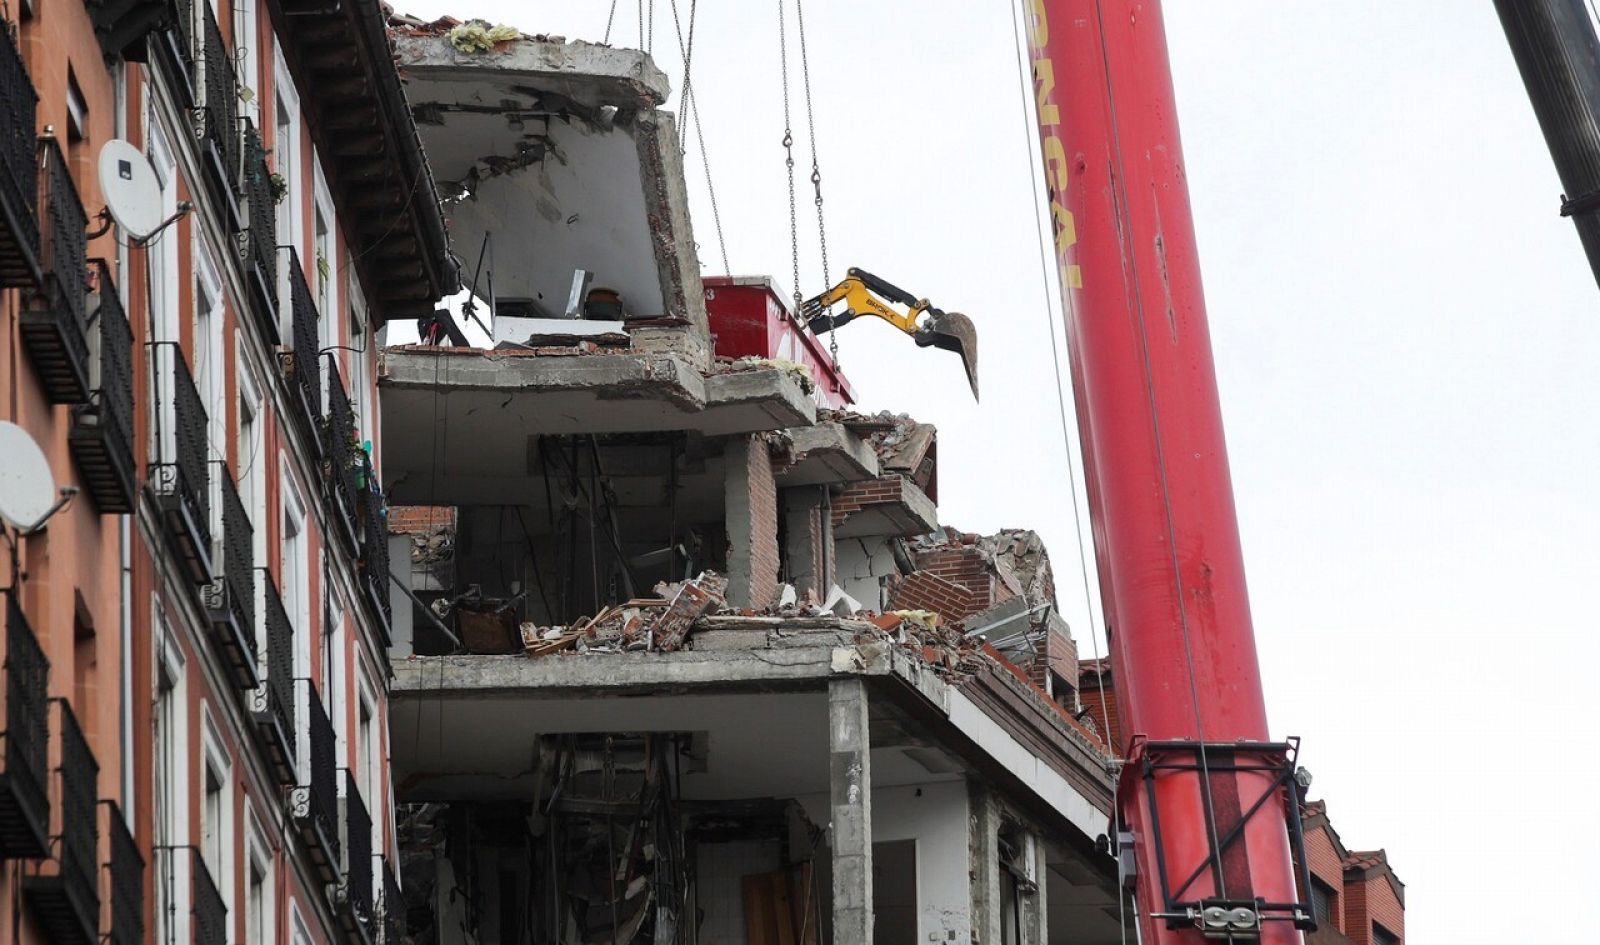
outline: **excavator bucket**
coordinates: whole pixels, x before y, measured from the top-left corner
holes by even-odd
[[[919,327],[914,337],[917,344],[923,347],[931,346],[957,353],[961,358],[975,400],[979,400],[978,351],[976,329],[971,319],[961,313],[930,310],[927,317]]]

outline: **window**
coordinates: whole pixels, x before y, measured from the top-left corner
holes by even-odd
[[[262,468],[265,463],[261,384],[244,353],[244,343],[242,333],[236,349],[235,363],[238,382],[238,405],[237,484],[241,501],[253,526],[253,560],[260,565],[266,562],[267,523],[264,478]]]
[[[188,751],[182,656],[157,602],[153,622],[157,635],[154,725],[154,820],[157,871],[155,877],[156,890],[155,941],[184,941],[187,936],[188,868],[182,853],[191,842],[188,831],[189,796],[186,790]]]
[[[180,283],[178,257],[178,226],[173,226],[162,232],[144,252],[149,276],[150,340],[158,345],[178,342],[178,300]],[[175,455],[175,417],[170,380],[161,376],[171,371],[170,359],[177,354],[171,348],[159,347],[154,352],[156,369],[149,372],[153,386],[151,402],[158,405],[155,422],[151,423],[150,457],[156,462]],[[164,220],[176,213],[178,188],[176,164],[161,125],[153,117],[149,125],[149,155],[158,180],[160,212]]]
[[[1337,892],[1329,885],[1320,879],[1313,877],[1311,883],[1311,901],[1313,912],[1319,928],[1329,929],[1338,928],[1338,921]]]
[[[350,346],[354,349],[348,353],[350,368],[349,386],[352,407],[355,414],[358,439],[364,443],[374,441],[377,409],[372,388],[372,365],[368,360],[373,357],[375,339],[370,330],[366,304],[352,269],[346,284],[346,296],[349,301],[350,323]]]
[[[1401,945],[1401,939],[1396,935],[1388,930],[1380,924],[1374,922],[1372,939],[1373,945]]]
[[[308,569],[309,563],[309,540],[306,530],[306,505],[285,460],[282,465],[282,525],[280,581],[284,606],[295,632],[295,678],[309,678],[311,669],[309,648],[311,607]]]
[[[250,819],[247,847],[244,913],[245,933],[243,943],[274,943],[274,911],[275,905],[272,866],[272,853],[257,819],[252,815]]]
[[[208,712],[203,709],[203,754],[200,856],[226,905],[232,902],[232,880],[236,833],[232,820],[232,795],[231,762]]]
[[[76,79],[75,74],[69,64],[68,71],[67,94],[67,136],[69,153],[77,152],[75,147],[87,139],[88,105]]]
[[[240,86],[241,115],[259,123],[259,102],[256,93],[260,80],[256,38],[257,8],[255,0],[233,0],[233,41],[237,72],[237,80]]]
[[[336,589],[325,558],[322,571],[325,603],[321,641],[322,646],[319,691],[334,729],[339,759],[347,758],[347,726],[344,711],[345,701],[345,662],[343,629],[345,606],[340,593]]]
[[[271,149],[273,170],[283,181],[285,197],[279,204],[276,218],[278,230],[277,239],[279,245],[302,248],[302,196],[299,101],[280,48],[275,54],[274,135]],[[279,287],[280,313],[280,338],[293,338],[286,264],[279,269],[282,274]]]
[[[318,315],[319,348],[323,349],[339,344],[339,328],[340,318],[338,285],[337,242],[335,236],[335,213],[319,167],[315,173],[315,198],[314,202],[312,286],[315,293]]]
[[[356,778],[361,794],[373,815],[373,821],[375,825],[381,820],[378,814],[383,809],[378,796],[379,786],[379,776],[382,766],[382,747],[379,742],[376,710],[377,700],[374,688],[363,671],[361,675],[358,701],[356,760]],[[381,849],[375,841],[373,849]]]
[[[199,238],[198,231],[195,246],[196,268],[194,306],[195,318],[194,357],[196,386],[207,412],[208,458],[223,458],[226,433],[226,415],[224,407],[223,300],[220,278],[210,252]],[[213,530],[220,534],[220,509],[214,511]]]

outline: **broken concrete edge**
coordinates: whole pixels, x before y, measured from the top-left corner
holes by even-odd
[[[647,214],[653,239],[662,296],[666,310],[663,315],[686,318],[704,357],[696,367],[703,371],[709,369],[712,347],[700,268],[690,215],[686,179],[677,140],[674,117],[667,112],[650,111],[639,114],[634,121],[634,136],[639,155]]]
[[[809,457],[825,456],[839,460],[844,466],[843,470],[830,464],[836,475],[829,478],[829,482],[846,482],[877,478],[880,474],[878,458],[866,442],[850,433],[842,424],[820,418],[814,425],[786,429],[797,464],[802,463]]]
[[[407,345],[385,348],[379,363],[379,384],[393,388],[483,390],[514,392],[534,390],[589,390],[600,396],[657,396],[692,412],[707,407],[705,378],[681,358],[668,354],[641,354],[629,352],[591,356],[541,357],[531,351]]]
[[[593,106],[614,105],[620,108],[649,109],[663,104],[670,93],[670,80],[645,52],[576,40],[562,43],[525,37],[499,44],[490,52],[466,52],[455,47],[444,34],[395,31],[394,42],[397,62],[402,71],[422,73],[435,69],[493,70],[500,73],[526,76],[530,82],[550,82],[562,87],[563,95],[570,80],[579,76],[599,93],[586,100],[574,94],[569,97]]]

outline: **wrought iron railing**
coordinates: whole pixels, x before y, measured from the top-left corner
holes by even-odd
[[[96,355],[92,363],[90,404],[76,409],[70,437],[71,451],[85,481],[86,489],[101,512],[119,514],[131,511],[134,482],[132,332],[109,267],[103,259],[93,260],[95,283],[90,317],[91,343]]]
[[[197,48],[194,25],[194,0],[169,0],[170,6],[167,29],[158,42],[158,48],[166,61],[169,78],[184,107],[193,103],[196,74],[196,56]]]
[[[292,347],[292,379],[307,431],[313,435],[312,442],[319,447],[316,434],[320,427],[321,405],[318,311],[296,250],[290,246],[288,272],[291,315]]]
[[[296,781],[296,714],[294,684],[294,644],[292,624],[283,604],[272,573],[260,568],[258,575],[261,591],[263,622],[266,639],[265,679],[257,688],[253,706],[256,721],[281,784]]]
[[[36,201],[37,191],[36,123],[37,95],[9,25],[0,24],[0,287],[19,287],[37,285],[39,241]]]
[[[279,338],[277,319],[278,306],[276,200],[267,154],[260,133],[249,119],[244,119],[243,148],[244,166],[242,188],[247,204],[247,230],[243,237],[246,268],[252,285],[258,323],[269,343],[275,345]]]
[[[199,850],[191,851],[193,940],[194,945],[227,945],[227,906]]]
[[[317,690],[310,679],[303,679],[299,681],[300,705],[305,714],[302,720],[305,756],[302,760],[298,786],[291,793],[293,814],[309,847],[313,861],[321,871],[325,880],[332,882],[337,878],[340,846],[338,827],[339,806],[335,733]]]
[[[98,764],[69,704],[61,700],[61,755],[60,778],[62,802],[62,827],[60,849],[60,874],[67,901],[77,914],[74,918],[91,931],[91,941],[97,938],[100,914],[98,875]]]
[[[389,595],[390,571],[388,544],[387,507],[369,455],[363,454],[364,470],[364,486],[362,493],[364,535],[362,569],[366,584],[368,601],[386,642],[389,638],[392,614]]]
[[[241,142],[238,124],[238,90],[230,50],[218,24],[210,2],[203,4],[202,58],[204,74],[204,113],[203,142],[211,153],[211,159],[220,163],[212,171],[218,176],[219,194],[228,205],[235,209],[234,196],[239,186]]]
[[[381,930],[379,945],[401,945],[408,928],[405,901],[395,872],[387,857],[383,857],[382,881],[383,885],[381,908],[382,913]]]
[[[60,147],[54,138],[43,138],[39,145],[40,186],[38,195],[41,230],[40,263],[42,278],[39,295],[26,306],[19,323],[22,337],[48,400],[53,403],[83,403],[89,396],[89,365],[87,327],[88,273],[86,230],[88,219]]]
[[[109,887],[111,898],[109,945],[143,945],[144,931],[144,901],[143,884],[145,864],[120,808],[113,802],[106,801],[109,838]]]
[[[165,342],[153,345],[157,371],[157,411],[159,455],[151,474],[166,503],[169,521],[193,582],[208,585],[212,578],[210,559],[210,528],[211,518],[206,409],[192,378],[184,354],[175,343]],[[158,429],[163,425],[170,426],[170,430]]]
[[[344,842],[343,851],[345,867],[344,896],[353,920],[371,934],[375,916],[374,903],[372,845],[371,840],[372,822],[353,774],[347,768],[344,772],[345,787],[344,806]]]
[[[335,361],[330,354],[328,366],[327,409],[325,420],[325,454],[329,469],[329,478],[334,500],[336,517],[343,535],[353,548],[358,538],[357,480],[364,454],[359,447],[353,411]]]
[[[6,615],[4,771],[0,787],[0,847],[5,857],[38,858],[48,851],[49,797],[47,790],[48,747],[48,662],[13,592],[4,593]]]
[[[221,564],[218,579],[212,583],[206,594],[209,616],[235,684],[238,688],[253,689],[257,683],[257,644],[255,614],[256,601],[253,527],[226,465],[220,462],[213,465],[218,487],[222,528],[220,555],[213,555],[213,565]]]

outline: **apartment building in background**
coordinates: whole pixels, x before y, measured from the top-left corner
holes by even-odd
[[[78,490],[37,532],[9,529],[0,558],[6,615],[3,773],[0,777],[0,849],[7,942],[317,943],[397,941],[392,788],[387,774],[390,593],[375,400],[376,332],[388,319],[424,316],[455,281],[432,181],[400,88],[377,3],[25,0],[0,8],[0,416],[22,427],[45,452],[55,485]],[[161,228],[132,234],[107,214],[96,164],[113,139],[128,141],[153,171]]]

